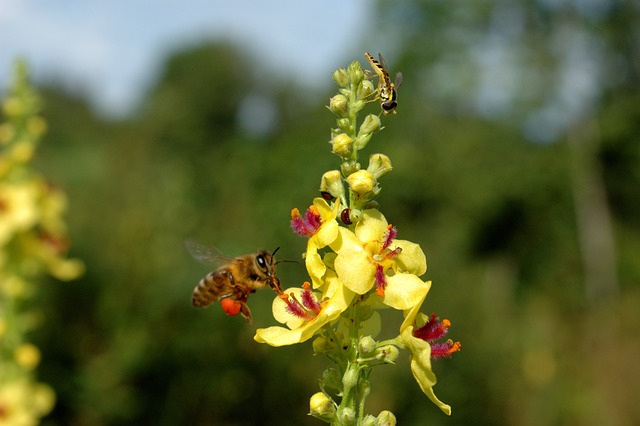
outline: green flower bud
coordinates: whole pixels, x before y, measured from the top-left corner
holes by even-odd
[[[371,133],[359,133],[355,140],[354,144],[354,148],[359,151],[365,147],[371,139],[372,135]]]
[[[363,425],[361,426],[376,426],[377,424],[377,418],[371,415],[367,415],[363,420],[361,424]]]
[[[353,173],[346,178],[348,184],[352,191],[361,196],[374,192],[377,186],[377,181],[374,175],[370,172],[366,170],[360,170],[354,173]]]
[[[349,78],[347,72],[347,70],[343,69],[338,69],[332,74],[333,78],[340,87],[347,87],[349,83]]]
[[[336,121],[340,129],[345,132],[350,132],[354,129],[353,128],[351,121],[347,118],[340,118]]]
[[[358,99],[366,99],[372,95],[375,90],[373,83],[369,80],[366,79],[362,81],[357,90],[357,95]]]
[[[332,152],[342,157],[348,158],[352,155],[353,143],[353,139],[345,133],[341,133],[333,137],[331,143],[333,147]]]
[[[353,111],[357,112],[363,109],[366,104],[364,101],[360,100],[357,100],[351,104],[351,107]]]
[[[383,154],[374,154],[370,156],[369,167],[368,165],[367,170],[374,175],[376,179],[378,179],[388,173],[392,170],[392,166],[389,157]]]
[[[356,414],[354,409],[350,407],[339,407],[337,414],[337,418],[341,425],[347,426],[355,424]]]
[[[327,368],[322,374],[322,381],[324,385],[332,389],[340,391],[342,390],[342,378],[338,371],[334,368]]]
[[[379,116],[372,114],[368,114],[365,118],[359,130],[359,134],[370,134],[375,132],[381,129],[382,125]]]
[[[342,378],[343,389],[347,390],[355,387],[358,383],[359,377],[360,375],[357,367],[351,365],[344,374]]]
[[[375,350],[376,346],[376,341],[370,336],[364,336],[366,337],[361,338],[358,344],[359,346],[359,350],[360,354],[367,354]]]
[[[348,68],[348,73],[350,81],[353,85],[357,87],[364,78],[364,72],[362,69],[361,64],[357,61],[353,61]]]
[[[320,192],[324,192],[328,193],[335,198],[340,198],[344,193],[344,186],[342,180],[342,176],[339,170],[332,170],[334,171],[329,171],[324,174],[321,179]]]
[[[375,355],[376,359],[389,364],[394,364],[397,359],[399,355],[399,351],[397,347],[393,345],[385,345],[375,350]]]
[[[327,343],[325,338],[320,336],[320,337],[316,338],[312,343],[313,351],[314,349],[314,354],[321,354],[326,352],[327,350]]]
[[[330,420],[334,418],[336,411],[336,407],[334,403],[329,396],[322,392],[316,392],[310,399],[310,415],[317,418],[321,419]]]
[[[381,411],[377,418],[377,426],[395,426],[397,422],[395,416],[392,412],[385,410]]]
[[[358,162],[352,161],[344,161],[341,165],[341,171],[344,177],[345,176],[349,176],[354,173],[360,171],[361,167],[361,166]]]
[[[332,97],[329,104],[329,109],[336,114],[342,117],[348,116],[348,103],[347,98],[343,95],[339,94]]]

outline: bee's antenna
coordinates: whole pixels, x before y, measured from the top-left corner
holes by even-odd
[[[276,253],[280,248],[281,247],[277,247],[271,254],[273,257]]]

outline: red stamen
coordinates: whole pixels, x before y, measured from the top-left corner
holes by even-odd
[[[301,236],[310,237],[315,234],[321,225],[321,217],[317,208],[312,205],[305,213],[304,219],[297,208],[292,209],[291,214],[291,220],[290,225],[292,230],[297,234]]]
[[[451,357],[453,353],[460,351],[461,347],[461,342],[454,342],[451,340],[446,341],[448,342],[435,344],[431,344],[431,359],[447,358]]]
[[[438,319],[435,313],[434,313],[427,322],[421,327],[413,331],[414,336],[423,340],[430,342],[437,340],[443,337],[448,333],[448,329],[451,325],[450,321],[446,319],[441,322]]]
[[[280,295],[280,297],[287,305],[287,311],[293,315],[308,321],[312,320],[320,313],[322,306],[310,289],[311,285],[307,282],[303,283],[302,299],[302,303],[297,299],[293,293]]]
[[[386,231],[382,245],[381,252],[387,248],[388,248],[397,235],[397,229],[390,224],[387,227],[387,231]]]
[[[375,278],[376,290],[376,294],[380,297],[384,297],[386,285],[387,285],[385,273],[382,265],[378,264],[376,267]]]
[[[305,282],[303,285],[302,302],[303,306],[317,315],[321,312],[321,305],[314,295],[311,291],[309,282]]]

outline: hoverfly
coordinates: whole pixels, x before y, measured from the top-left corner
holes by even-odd
[[[228,315],[236,315],[240,313],[249,323],[252,319],[251,312],[246,302],[250,294],[269,285],[279,296],[283,293],[278,279],[275,275],[275,254],[278,249],[271,253],[264,250],[232,258],[223,255],[218,250],[198,243],[192,240],[186,240],[185,246],[189,253],[197,260],[207,263],[213,262],[219,264],[218,268],[208,274],[199,281],[192,294],[192,306],[197,307],[205,307],[219,300],[223,309]]]
[[[377,76],[378,78],[378,84],[376,100],[380,99],[381,103],[382,112],[386,115],[390,113],[396,114],[397,100],[397,91],[402,83],[403,77],[401,72],[396,73],[394,82],[392,83],[389,76],[387,64],[383,56],[379,53],[379,62],[369,53],[365,51],[364,55],[368,59],[375,74],[369,74],[370,77]]]

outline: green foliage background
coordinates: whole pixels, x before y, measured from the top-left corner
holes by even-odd
[[[435,281],[425,307],[453,321],[452,337],[462,342],[462,352],[435,364],[437,396],[454,407],[451,419],[441,414],[422,394],[410,374],[406,357],[374,378],[368,412],[391,409],[401,424],[581,425],[631,425],[640,422],[639,394],[640,310],[640,86],[637,37],[638,7],[629,1],[614,1],[603,7],[532,1],[451,3],[449,2],[380,3],[365,44],[378,43],[393,68],[404,73],[397,116],[383,118],[384,128],[369,149],[389,155],[395,170],[382,181],[381,208],[400,236],[420,243],[427,254],[428,278]],[[289,211],[309,206],[323,172],[338,166],[327,145],[334,118],[324,107],[334,90],[329,74],[322,94],[292,83],[289,75],[264,75],[240,45],[224,42],[183,47],[169,58],[136,114],[125,120],[111,121],[95,116],[85,100],[54,86],[42,87],[50,130],[38,154],[37,167],[70,195],[71,255],[85,260],[87,275],[74,283],[47,283],[38,298],[47,321],[34,338],[44,354],[39,377],[57,390],[58,404],[44,425],[188,425],[319,424],[306,416],[309,398],[326,363],[313,357],[310,345],[274,349],[253,342],[253,329],[238,318],[225,317],[220,309],[197,310],[190,307],[191,290],[208,269],[188,257],[181,243],[190,236],[232,255],[280,246],[279,258],[297,259],[306,243],[289,232]],[[603,54],[595,101],[548,142],[531,141],[523,129],[535,112],[553,100],[562,86],[563,55],[556,43],[567,28],[596,41]],[[473,98],[481,82],[475,58],[494,36],[523,55],[512,71],[519,76],[506,109],[489,114]],[[254,327],[270,326],[271,293],[252,295]],[[285,286],[298,286],[304,279],[303,264],[281,264],[278,271]],[[359,50],[334,67],[344,67],[355,58],[365,62]],[[516,37],[505,23],[516,16],[520,25]],[[397,325],[390,316],[386,334],[397,334]]]

